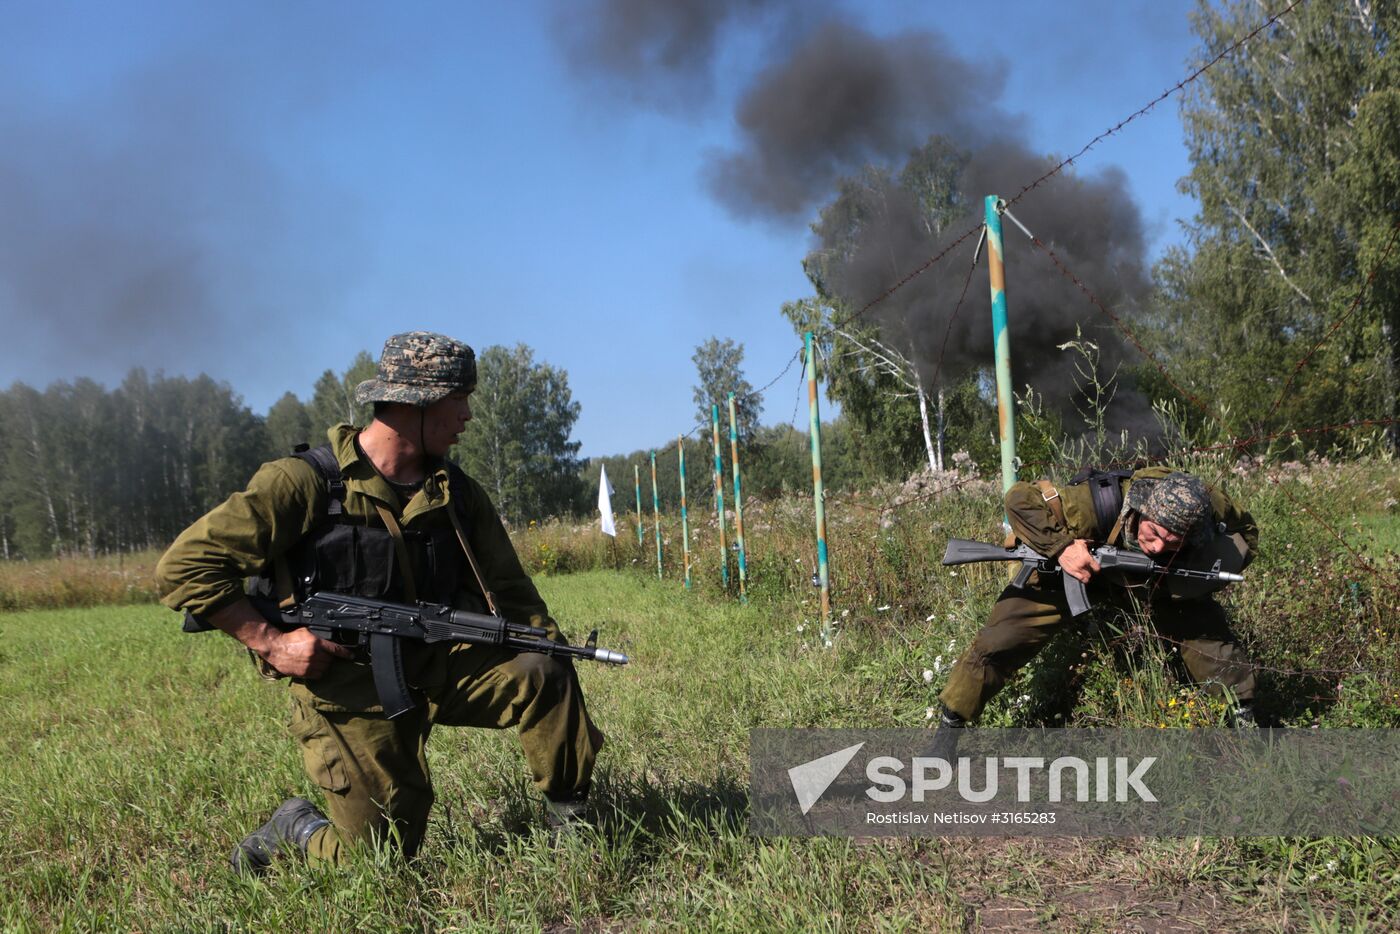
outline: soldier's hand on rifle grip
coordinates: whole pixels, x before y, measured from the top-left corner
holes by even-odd
[[[1078,539],[1064,549],[1058,560],[1061,570],[1082,582],[1087,584],[1095,573],[1101,571],[1101,567],[1090,551],[1089,542],[1083,539]]]
[[[353,653],[349,648],[316,636],[305,628],[281,632],[275,630],[263,647],[255,650],[265,661],[282,674],[292,677],[314,679],[325,673],[333,658],[353,658]]]
[[[354,655],[349,648],[320,638],[303,628],[283,631],[268,623],[249,600],[242,598],[209,616],[208,622],[241,642],[279,673],[286,676],[313,679],[323,674],[335,657],[350,658]]]

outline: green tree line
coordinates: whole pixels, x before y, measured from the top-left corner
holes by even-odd
[[[18,382],[0,394],[0,559],[29,559],[63,555],[95,555],[163,547],[193,520],[243,486],[262,462],[291,453],[295,445],[324,443],[329,427],[345,422],[364,426],[372,416],[371,408],[354,403],[353,387],[376,372],[374,360],[363,351],[342,371],[325,370],[305,402],[287,392],[263,415],[254,413],[230,387],[207,376],[171,377],[135,369],[113,390],[86,379],[55,383],[42,391]],[[508,518],[518,522],[569,511],[582,499],[581,463],[570,434],[579,413],[563,370],[536,361],[527,346],[487,347],[480,356],[478,393],[473,397],[476,419],[451,457],[487,487]]]

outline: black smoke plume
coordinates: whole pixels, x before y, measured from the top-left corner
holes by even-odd
[[[1002,119],[985,105],[1000,94],[1001,82],[996,70],[967,63],[950,52],[941,36],[927,32],[907,32],[888,38],[877,37],[843,20],[830,20],[796,48],[788,59],[762,72],[739,103],[736,115],[743,146],[736,152],[717,155],[708,170],[708,180],[717,198],[737,215],[796,221],[809,215],[812,208],[830,196],[838,179],[867,165],[887,165],[907,154],[933,132],[967,143],[987,136],[982,127]]]
[[[980,220],[987,193],[1010,197],[1049,170],[1055,161],[1028,146],[1021,120],[999,105],[1001,64],[968,61],[957,55],[939,34],[918,29],[881,37],[842,17],[826,16],[779,49],[740,96],[735,115],[739,138],[735,150],[713,154],[703,174],[713,195],[735,215],[783,225],[812,220],[817,243],[806,264],[823,292],[846,313],[864,306]],[[1013,210],[1114,312],[1128,319],[1149,290],[1143,224],[1121,171],[1112,168],[1092,175],[1065,172],[1037,186]],[[1007,220],[1004,226],[1014,377],[1018,390],[1028,383],[1073,419],[1074,358],[1057,346],[1076,338],[1076,328],[1101,347],[1105,374],[1130,357],[1119,334],[1072,283]],[[916,360],[924,378],[946,384],[992,363],[985,257],[957,319],[948,324],[965,279],[973,241],[869,310],[885,341]],[[671,81],[706,73],[699,66],[716,58],[717,24],[766,5],[716,1],[683,4],[696,23],[693,66],[668,72]],[[686,20],[669,17],[653,32],[643,17],[632,18],[627,46],[646,49],[679,47]],[[1112,410],[1114,424],[1142,429],[1149,423],[1142,399],[1123,387]],[[643,83],[648,79],[644,58],[633,55],[619,74]],[[606,18],[631,4],[601,2]]]
[[[561,4],[554,17],[555,31],[570,67],[581,77],[600,80],[636,103],[672,110],[690,110],[706,102],[713,90],[724,39],[742,30],[749,35],[793,37],[802,33],[812,18],[824,15],[827,0],[601,0]]]
[[[985,194],[1011,194],[1052,167],[1051,159],[1035,156],[1013,139],[990,140],[980,148],[958,150],[938,138],[915,152],[900,175],[874,170],[847,181],[813,228],[819,240],[806,265],[826,296],[837,301],[839,318],[859,310],[982,221]],[[1135,362],[1115,327],[1007,216],[1002,225],[1014,384],[1018,392],[1030,383],[1072,428],[1085,401],[1076,395],[1078,355],[1058,347],[1081,336],[1101,348],[1100,373],[1107,379],[1121,364]],[[1145,250],[1143,225],[1120,170],[1110,169],[1091,177],[1064,175],[1053,178],[1012,210],[1114,313],[1129,320],[1151,286],[1143,261]],[[926,386],[947,385],[993,363],[986,246],[969,281],[975,236],[954,248],[942,261],[868,309],[864,319],[879,325],[881,341],[916,362]],[[1122,380],[1109,414],[1110,427],[1149,431],[1152,423],[1145,401]]]

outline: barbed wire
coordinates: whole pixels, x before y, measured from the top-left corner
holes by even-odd
[[[1175,94],[1183,91],[1223,60],[1290,13],[1304,0],[1294,0],[1287,7],[1270,16],[1255,29],[1226,47],[1214,57],[1143,106],[1093,138],[1072,155],[1058,162],[1048,171],[1020,189],[1006,204],[1014,205],[1050,179],[1060,174],[1100,142],[1113,136]],[[949,244],[884,291],[867,302],[858,310],[830,326],[828,330],[843,328],[860,318],[939,262],[983,226],[979,221]]]
[[[1300,509],[1316,523],[1324,528],[1355,558],[1358,565],[1372,575],[1381,586],[1395,594],[1400,595],[1400,586],[1389,581],[1377,567],[1365,556],[1358,551],[1330,524],[1280,484],[1278,478],[1270,477],[1271,483],[1292,503]]]
[[[959,236],[942,250],[934,255],[875,298],[871,300],[855,312],[826,326],[824,331],[833,332],[846,327],[852,322],[862,318],[868,311],[884,301],[944,258],[970,237],[982,230],[984,224],[979,221]]]
[[[1293,11],[1303,0],[1295,0],[1151,101],[1088,142],[1082,148],[1021,189],[1001,206],[1003,210],[1023,200],[1028,194],[1069,167],[1100,142],[1115,135],[1174,94],[1181,92],[1221,61]],[[1016,224],[1100,313],[1104,314],[1175,391],[1227,432],[1231,429],[1196,395],[1177,382],[1165,365],[1146,348],[1124,321],[1100,300],[1093,290],[1070,269],[1051,248],[1012,217]],[[1374,279],[1400,239],[1400,221],[1396,222],[1384,250],[1349,307],[1298,363],[1268,414],[1275,414],[1297,378],[1316,352],[1358,311]],[[952,253],[959,245],[986,227],[977,223],[853,313],[837,319],[819,329],[824,337],[859,319]],[[1367,426],[1395,425],[1397,418],[1360,420],[1251,436],[1178,452],[1188,454],[1221,450],[1246,451],[1265,441]],[[1355,560],[1358,566],[1374,577],[1388,592],[1400,594],[1400,588],[1383,578],[1384,572],[1348,542],[1345,537],[1294,495],[1275,477],[1269,478],[1276,488],[1310,519],[1327,530]],[[858,510],[877,511],[882,515],[923,503],[978,482],[990,482],[973,474],[902,500],[898,495],[878,506],[847,500],[846,505]],[[1255,670],[1294,676],[1380,674],[1357,667],[1290,669],[1250,662]],[[980,249],[980,243],[974,253],[958,302],[949,316],[935,374],[940,372],[953,325],[966,297]],[[802,355],[798,350],[783,369],[758,392],[765,392],[783,378]],[[1184,642],[1154,632],[1155,637],[1182,648]],[[798,416],[795,405],[792,421]]]
[[[1044,174],[1021,188],[1015,196],[1006,202],[1008,206],[1017,203],[1033,190],[1060,173],[1100,142],[1118,133],[1131,123],[1151,111],[1160,103],[1193,83],[1222,60],[1246,44],[1295,8],[1303,0],[1294,0],[1287,7],[1270,17],[1248,34],[1232,43],[1210,60],[1152,100],[1092,139],[1071,156],[1062,160]],[[984,224],[978,221],[946,246],[854,312],[815,329],[825,337],[859,319],[942,260],[973,235],[986,232]],[[788,361],[782,370],[757,392],[761,395],[782,379],[803,354],[799,349]],[[965,298],[971,273],[962,291]],[[963,302],[961,297],[954,315]],[[943,354],[940,350],[940,371]],[[944,349],[948,338],[945,333]]]
[[[985,241],[986,228],[983,224],[982,231],[982,236],[978,239],[960,295],[948,320],[941,345],[937,362],[931,382],[934,386],[938,386],[947,346],[949,342],[953,325],[965,301],[973,275],[976,269],[980,255],[982,245]]]
[[[1080,290],[1096,309],[1109,318],[1123,335],[1175,390],[1215,422],[1218,418],[1205,403],[1175,380],[1165,366],[1143,344],[1119,316],[1109,309],[1087,285],[1073,272],[1064,263],[1053,250],[1036,236],[1026,231],[1033,245],[1044,253],[1063,275]]]
[[[790,357],[787,363],[781,372],[755,393],[760,396],[783,378],[788,373],[792,366],[803,354],[803,349],[799,349]]]
[[[1231,44],[1191,74],[1163,92],[1156,98],[1112,127],[1092,139],[1077,152],[1055,165],[1052,169],[1030,184],[1024,187],[1012,198],[1006,202],[1007,206],[1014,205],[1033,190],[1071,165],[1098,143],[1116,134],[1135,120],[1151,111],[1160,103],[1193,83],[1222,60],[1249,42],[1266,29],[1273,25],[1304,1],[1294,0],[1288,6],[1269,17],[1251,32]]]
[[[1289,676],[1348,675],[1362,674],[1381,675],[1392,678],[1396,675],[1394,671],[1362,668],[1358,666],[1343,668],[1316,667],[1305,669],[1284,668],[1260,662],[1250,657],[1247,667],[1256,672],[1264,671],[1274,674]],[[1180,650],[1188,648],[1196,654],[1206,659],[1227,664],[1240,664],[1239,660],[1204,651],[1198,646],[1187,646],[1186,641],[1165,635],[1153,627],[1142,627],[1145,636],[1159,640],[1173,646]],[[1121,645],[1133,642],[1133,633],[1129,631],[1108,641],[1110,645]]]
[[[799,381],[794,403],[794,409],[789,424],[793,425],[796,423],[801,402],[803,397],[806,381],[805,365],[803,369],[799,371]]]
[[[1351,421],[1257,435],[1247,438],[1177,449],[1174,453],[1178,457],[1224,451],[1242,452],[1257,445],[1289,437],[1334,432],[1363,427],[1387,427],[1400,424],[1400,418],[1380,418],[1376,419],[1360,419]],[[1109,469],[1141,465],[1151,456],[1144,452],[1127,459],[1113,459],[1097,464],[1104,469]],[[1071,466],[1064,460],[1031,460],[1019,462],[1019,467],[1050,468]]]
[[[1102,303],[1094,293],[1036,236],[1010,214],[1006,212],[1039,249],[1043,250],[1064,276],[1071,280],[1095,307],[1110,318],[1132,345],[1151,362],[1174,389],[1188,399],[1209,418],[1227,432],[1231,427],[1225,425],[1219,416],[1194,395],[1179,385],[1160,361],[1147,350],[1128,326]],[[1284,495],[1324,526],[1357,560],[1362,569],[1379,579],[1380,572],[1334,530],[1288,492],[1280,488]],[[1333,335],[1347,317],[1353,314],[1367,289],[1363,288],[1352,306],[1324,337],[1317,347]],[[1393,234],[1390,243],[1374,265],[1366,280],[1367,285],[1372,281],[1389,255],[1396,239]],[[1381,579],[1382,586],[1400,593],[1400,589]],[[1295,374],[1318,347],[1314,348],[1295,369]],[[1396,223],[1395,232],[1400,234],[1400,222]]]

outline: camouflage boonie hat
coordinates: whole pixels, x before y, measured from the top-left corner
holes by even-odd
[[[354,393],[356,401],[363,404],[380,401],[427,406],[455,392],[474,389],[476,382],[475,352],[467,345],[440,334],[423,331],[412,331],[391,336],[386,341],[379,361],[377,377],[357,384]]]
[[[1212,522],[1213,509],[1209,492],[1203,481],[1196,477],[1182,472],[1175,472],[1160,480],[1148,482],[1135,482],[1129,489],[1124,505],[1139,512],[1140,516],[1193,543],[1203,540],[1214,530]]]

